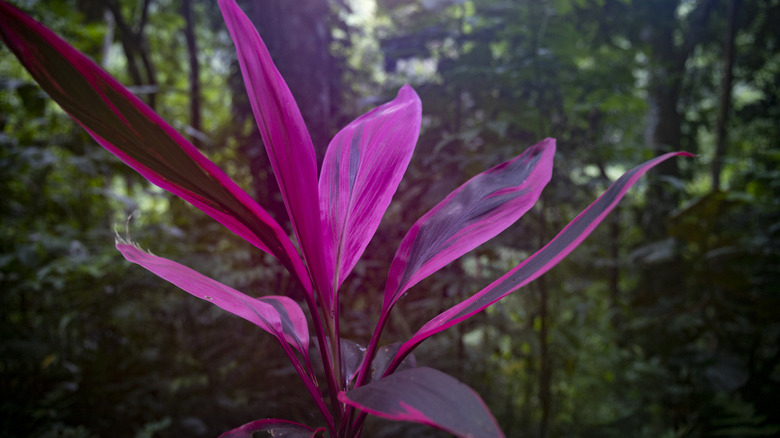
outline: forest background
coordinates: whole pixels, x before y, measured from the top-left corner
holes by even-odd
[[[565,263],[488,311],[424,343],[417,352],[417,361],[452,374],[478,391],[511,437],[688,437],[780,435],[780,47],[780,0],[695,0],[246,0],[241,5],[253,19],[301,108],[321,160],[330,137],[363,111],[391,99],[402,83],[412,83],[423,101],[423,129],[412,163],[375,238],[342,292],[345,337],[365,344],[378,314],[385,272],[404,231],[444,195],[481,170],[504,161],[547,136],[559,139],[554,174],[538,205],[515,226],[422,284],[400,304],[384,337],[388,343],[405,338],[435,314],[471,294],[539,248],[628,167],[666,151],[688,150],[698,158],[674,160],[654,171]],[[193,298],[124,260],[113,246],[115,231],[248,294],[287,294],[290,279],[279,267],[187,204],[154,187],[102,149],[46,97],[3,46],[0,59],[0,437],[209,437],[265,415],[306,422],[316,413],[275,341],[249,324]],[[287,218],[246,99],[232,45],[214,0],[18,0],[13,2],[94,58],[190,138],[284,224]],[[374,421],[367,436],[447,436],[436,431]]]

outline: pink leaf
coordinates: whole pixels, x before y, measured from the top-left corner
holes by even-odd
[[[551,177],[555,143],[555,139],[547,139],[530,148],[518,157],[499,165],[476,176],[454,191],[414,224],[402,241],[391,265],[385,292],[383,307],[385,312],[412,286],[454,260],[498,234],[516,221],[533,206]]]
[[[677,156],[693,156],[685,152],[676,152],[662,155],[631,169],[610,186],[608,190],[582,212],[545,246],[509,272],[469,298],[437,316],[420,328],[417,333],[402,346],[395,358],[401,358],[427,338],[452,326],[472,316],[542,275],[553,267],[570,253],[585,239],[619,202],[631,186],[651,168],[668,159]]]
[[[308,353],[308,327],[303,311],[292,299],[281,296],[268,296],[260,298],[253,298],[173,261],[150,254],[130,244],[118,242],[116,246],[127,260],[143,267],[194,296],[210,302],[223,309],[253,323],[274,336],[281,342],[287,342],[304,355]]]
[[[496,421],[479,395],[466,385],[446,374],[431,368],[420,367],[398,372],[381,379],[339,395],[339,400],[365,412],[391,420],[417,422],[442,429],[459,437],[483,438],[504,436]]]
[[[395,99],[361,116],[338,133],[329,145],[324,161],[319,183],[320,207],[327,226],[326,230],[335,252],[337,281],[338,287],[349,274],[374,234],[409,164],[419,133],[421,121],[421,102],[412,88],[406,84]]]
[[[330,252],[322,238],[323,227],[320,214],[317,186],[317,166],[314,148],[298,107],[284,80],[276,68],[265,45],[251,22],[233,0],[219,0],[219,5],[238,54],[238,59],[253,112],[294,229],[318,291],[329,303],[332,296],[333,260],[325,256]]]
[[[310,289],[309,279],[301,260],[289,238],[274,219],[221,170],[140,100],[92,61],[42,25],[7,3],[0,1],[0,36],[33,77],[56,102],[94,137],[97,142],[153,183],[179,196],[206,213],[252,244],[276,257]]]

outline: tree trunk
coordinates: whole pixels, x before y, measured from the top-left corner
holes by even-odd
[[[639,20],[646,26],[640,31],[642,42],[649,47],[648,105],[649,103],[647,141],[656,156],[671,151],[689,149],[694,146],[691,142],[684,147],[683,128],[686,119],[680,108],[687,62],[696,47],[704,41],[709,15],[718,0],[704,0],[696,4],[695,8],[682,18],[677,15],[681,0],[649,0],[641,3]],[[680,253],[673,248],[666,248],[667,243],[669,218],[679,205],[681,190],[668,182],[682,179],[678,160],[667,160],[648,175],[647,208],[643,214],[640,222],[644,232],[644,240],[665,246],[657,253],[662,256],[643,266],[642,293],[636,298],[654,301],[677,290],[681,274]]]
[[[331,35],[330,6],[327,0],[313,0],[302,2],[283,0],[269,0],[263,1],[243,0],[241,6],[256,27],[267,47],[275,64],[291,90],[312,138],[318,162],[320,165],[332,133],[332,116],[336,113],[338,93],[333,88],[334,74],[338,72],[334,59],[330,54]],[[229,82],[234,95],[233,104],[237,123],[242,127],[249,125],[253,127],[240,142],[240,152],[247,159],[252,179],[252,191],[269,213],[291,234],[292,228],[260,136],[255,123],[237,67]],[[281,288],[295,299],[302,298],[302,290],[290,291],[289,275],[279,271],[276,285],[256,284],[260,288],[277,290]],[[255,265],[264,265],[264,255],[254,251],[251,262]]]
[[[108,64],[109,56],[112,44],[113,44],[115,27],[115,21],[113,15],[108,9],[104,9],[104,18],[106,29],[103,41],[103,45],[100,64],[104,69],[108,69]]]
[[[198,59],[198,50],[194,27],[194,18],[192,4],[192,0],[183,0],[181,12],[185,20],[186,25],[184,30],[187,48],[189,68],[189,87],[190,109],[190,117],[189,124],[192,131],[190,136],[192,141],[195,146],[200,148],[201,144],[200,138],[202,135],[201,116],[200,85],[200,75]]]
[[[550,351],[549,339],[550,323],[549,294],[545,275],[535,281],[535,288],[538,293],[539,303],[539,340],[540,350],[539,357],[538,396],[541,413],[539,423],[539,438],[547,438],[550,434],[550,424],[552,401],[552,384],[553,366]],[[539,230],[538,234],[539,246],[543,246],[548,240],[547,226],[549,223],[543,207],[538,216],[539,224]],[[558,226],[553,225],[557,230]]]
[[[264,2],[244,1],[244,8],[250,18],[257,27],[277,67],[287,83],[301,111],[304,120],[311,135],[318,161],[322,162],[325,150],[331,137],[331,121],[335,105],[333,88],[331,81],[334,70],[333,58],[330,54],[330,7],[327,0],[313,0],[302,2],[283,0],[269,0]]]
[[[107,1],[106,6],[112,14],[127,61],[128,72],[134,84],[140,88],[135,92],[144,96],[147,104],[154,109],[156,105],[156,95],[158,91],[156,70],[149,56],[144,36],[144,32],[149,4],[149,0],[145,0],[142,6],[142,11],[137,30],[133,30],[122,14],[120,5],[114,1]],[[143,68],[139,67],[139,61]]]
[[[552,379],[552,366],[549,351],[549,323],[548,294],[545,277],[541,276],[537,281],[540,303],[539,313],[540,323],[539,339],[540,345],[539,399],[541,412],[541,417],[539,427],[539,438],[547,438],[549,435],[549,430],[551,403],[552,393],[551,389]]]
[[[649,0],[641,3],[646,28],[639,32],[650,48],[650,61],[648,93],[649,107],[647,141],[656,155],[672,151],[683,149],[683,130],[684,118],[679,108],[682,92],[683,79],[686,72],[686,63],[696,48],[704,39],[710,14],[718,0],[705,0],[698,3],[694,10],[687,15],[684,26],[677,16],[680,0]],[[666,224],[671,212],[677,208],[680,197],[680,191],[659,182],[664,180],[680,178],[679,160],[668,160],[657,167],[649,177],[650,187],[648,194],[648,204],[654,207],[648,211],[644,225],[648,238],[656,240],[666,236]]]
[[[648,102],[649,106],[646,141],[651,147],[655,155],[681,149],[683,118],[678,108],[686,57],[674,43],[676,22],[675,14],[677,2],[657,2],[657,8],[649,15],[655,19],[648,24],[649,42],[651,46],[648,92]],[[649,238],[654,240],[662,238],[666,233],[666,220],[673,209],[677,206],[678,194],[659,181],[665,178],[679,178],[679,168],[676,160],[668,160],[657,167],[649,179],[651,181],[648,197],[652,202],[653,208],[647,211],[644,227]]]
[[[725,156],[727,147],[727,129],[726,127],[731,104],[731,96],[733,77],[734,47],[737,23],[737,18],[738,0],[729,0],[728,4],[727,17],[728,23],[723,45],[723,68],[720,89],[718,113],[716,131],[716,146],[712,166],[712,190],[716,191],[720,190],[721,184],[721,177],[723,157]]]

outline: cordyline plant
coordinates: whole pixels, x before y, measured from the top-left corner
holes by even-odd
[[[410,161],[421,126],[421,102],[411,86],[403,86],[395,99],[358,118],[337,134],[328,147],[318,180],[314,148],[297,106],[255,28],[233,0],[219,0],[219,6],[235,46],[250,102],[301,251],[275,220],[219,168],[121,84],[55,34],[14,7],[0,0],[0,36],[44,90],[102,146],[155,184],[184,199],[250,243],[277,258],[302,287],[312,320],[308,322],[300,305],[286,296],[251,297],[170,260],[155,256],[119,238],[116,247],[125,257],[193,295],[254,323],[278,339],[321,414],[320,423],[312,427],[278,419],[260,419],[225,433],[222,437],[249,437],[260,431],[291,437],[359,437],[367,414],[430,425],[462,437],[501,437],[502,431],[480,397],[466,385],[435,369],[415,366],[410,353],[427,338],[465,320],[542,275],[576,248],[616,205],[630,187],[650,168],[682,152],[665,154],[629,170],[544,247],[485,288],[424,324],[409,340],[379,348],[380,335],[396,302],[415,284],[507,228],[533,206],[551,177],[555,141],[547,138],[516,157],[470,179],[418,220],[403,238],[390,266],[376,328],[366,348],[341,338],[339,331],[339,288],[354,267],[376,229]],[[324,371],[324,382],[315,375],[309,348],[317,349]],[[317,347],[310,346],[309,327],[314,330]]]

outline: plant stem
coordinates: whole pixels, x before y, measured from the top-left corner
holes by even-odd
[[[371,367],[381,335],[381,333],[386,325],[390,309],[385,312],[384,310],[381,314],[374,332],[365,353],[354,387],[362,386]]]
[[[382,332],[387,322],[390,311],[393,307],[391,303],[390,308],[385,311],[380,312],[380,317],[365,353],[358,375],[356,378],[354,386],[356,388],[364,384],[372,364]],[[340,430],[350,434],[355,427],[358,432],[362,429],[362,423],[366,415],[365,413],[361,412],[357,419],[353,422],[354,410],[353,406],[347,406],[345,414],[344,424]]]
[[[311,368],[310,361],[306,360],[308,365],[309,372],[303,369],[299,360],[295,353],[286,342],[281,342],[282,346],[300,377],[303,381],[307,389],[310,393],[328,426],[328,429],[333,436],[335,436],[336,429],[333,416],[329,411],[324,401],[324,399],[315,380],[312,379],[314,375]]]
[[[346,390],[346,382],[343,376],[341,364],[342,360],[342,352],[340,340],[338,307],[334,307],[330,326],[331,330],[331,336],[333,348],[332,352],[333,366],[338,391]],[[338,407],[337,412],[340,421],[344,424],[344,410],[343,406],[336,397],[333,404]],[[335,298],[335,306],[338,306],[338,300]]]
[[[408,355],[426,339],[424,339],[419,341],[412,346],[408,348],[400,355],[397,354],[390,363],[381,377],[384,377],[393,373]],[[351,428],[359,432],[363,428],[363,423],[368,413],[361,411],[356,419],[352,422],[353,410],[348,410]]]
[[[331,410],[335,417],[336,423],[340,423],[342,419],[342,414],[337,396],[338,394],[338,384],[335,379],[332,368],[332,361],[329,347],[326,340],[326,336],[318,308],[315,303],[313,297],[307,294],[306,301],[311,313],[314,327],[327,383],[328,391],[331,402]]]
[[[332,352],[333,366],[339,390],[346,390],[346,381],[343,376],[341,364],[342,360],[342,352],[340,342],[339,300],[338,299],[337,290],[334,286],[334,301],[332,310],[330,315],[326,315],[330,317],[329,323],[330,335],[332,342],[333,348]]]

